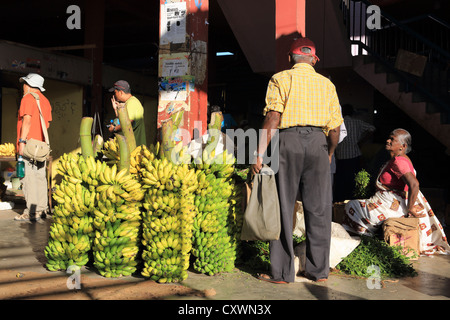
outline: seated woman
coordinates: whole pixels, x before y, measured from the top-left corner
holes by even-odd
[[[419,189],[419,185],[412,162],[406,154],[411,150],[411,136],[405,129],[394,129],[387,140],[386,149],[390,154],[391,158],[381,169],[376,181],[376,194],[368,199],[358,199],[349,201],[345,207],[346,216],[342,225],[347,231],[361,235],[373,236],[384,221],[390,218],[407,217],[414,217],[419,218],[420,236],[420,249],[422,254],[432,254],[436,251],[450,253],[450,248],[444,231],[442,227],[427,201]]]

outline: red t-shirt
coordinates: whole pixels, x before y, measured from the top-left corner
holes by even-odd
[[[415,171],[413,166],[411,162],[407,158],[400,156],[398,156],[389,161],[389,162],[386,166],[381,174],[379,179],[381,183],[389,188],[399,190],[407,191],[408,187],[402,179],[403,175],[409,172],[413,173],[415,176]]]
[[[19,110],[17,128],[17,151],[18,149],[18,141],[20,137],[23,120],[24,115],[31,115],[31,124],[29,133],[26,139],[30,139],[32,138],[37,140],[44,141],[44,137],[41,125],[40,115],[36,100],[31,94],[25,94],[22,99]],[[51,106],[49,101],[42,93],[38,92],[40,99],[40,105],[41,109],[47,129],[49,128],[49,122],[52,121]]]

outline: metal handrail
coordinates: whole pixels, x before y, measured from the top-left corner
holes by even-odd
[[[445,28],[450,30],[450,24],[449,24],[446,22],[433,15],[427,14],[423,14],[425,15],[420,15],[415,17],[403,20],[400,21],[401,24],[405,25],[409,24],[413,22],[422,21],[428,19],[434,21]]]
[[[431,41],[408,26],[382,11],[380,12],[381,24],[379,29],[371,30],[367,27],[366,23],[368,16],[364,10],[372,4],[365,0],[342,0],[341,7],[348,34],[352,45],[357,47],[356,55],[369,54],[375,58],[391,72],[398,76],[407,86],[407,90],[416,90],[423,94],[428,100],[438,106],[443,110],[450,112],[450,72],[450,53],[443,49],[441,45]],[[418,77],[401,71],[395,68],[395,60],[400,49],[427,56],[427,64],[422,76]],[[449,36],[448,25],[442,24],[445,34]],[[450,42],[447,36],[444,41]]]

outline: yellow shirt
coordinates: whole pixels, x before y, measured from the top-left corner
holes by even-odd
[[[282,129],[297,126],[315,126],[323,128],[324,133],[328,135],[329,130],[333,129],[341,125],[343,121],[341,110],[335,87],[329,79],[315,72],[314,68],[310,65],[305,63],[299,63],[294,65],[291,69],[280,72],[274,75],[269,82],[266,97],[266,106],[264,110],[264,115],[270,111],[276,111],[281,113],[281,121],[278,129]]]

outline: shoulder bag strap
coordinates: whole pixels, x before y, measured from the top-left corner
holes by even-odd
[[[39,95],[33,92],[29,92],[36,100],[40,115],[41,125],[46,143],[49,144],[49,141],[48,134],[46,126],[42,113],[40,105],[40,100]]]

